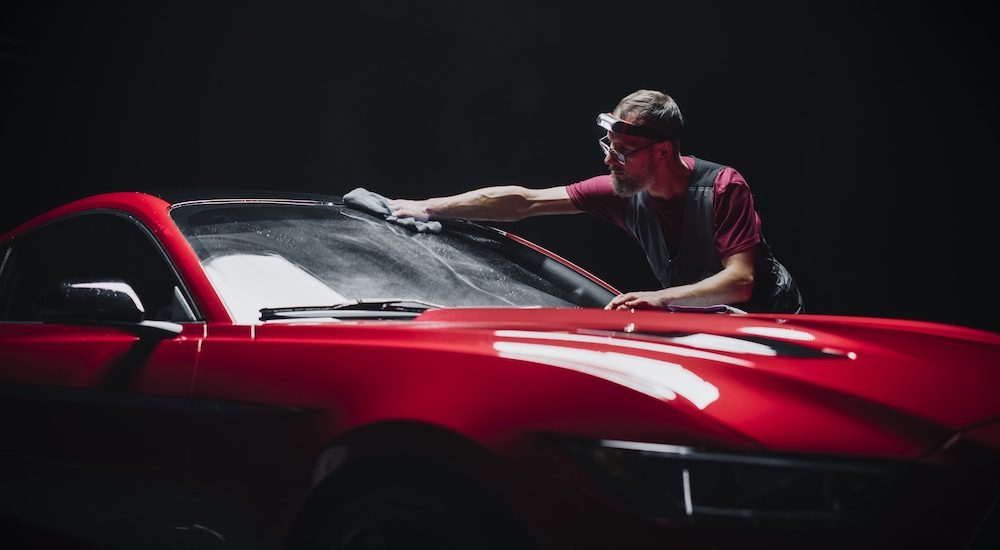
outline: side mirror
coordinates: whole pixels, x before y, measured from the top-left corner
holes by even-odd
[[[137,294],[129,284],[120,280],[95,281],[91,280],[57,280],[46,285],[40,294],[37,304],[37,312],[39,319],[45,322],[111,325],[132,330],[141,336],[148,336],[156,338],[168,338],[182,333],[183,327],[176,323],[161,321],[146,321],[144,308]]]
[[[85,321],[101,322],[139,323],[145,318],[145,311],[136,293],[128,283],[121,281],[59,280],[47,284],[42,291],[37,304],[37,312],[42,321],[61,322]]]

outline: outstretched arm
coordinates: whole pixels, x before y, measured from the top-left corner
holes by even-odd
[[[666,309],[668,305],[701,306],[742,303],[750,299],[753,290],[754,272],[754,257],[755,249],[751,248],[722,259],[723,270],[697,283],[667,288],[655,291],[625,293],[614,298],[605,308],[609,310],[620,309]]]
[[[482,221],[516,221],[532,216],[562,214],[571,214],[581,212],[572,203],[564,186],[541,189],[530,189],[518,186],[500,186],[479,189],[452,196],[431,198],[423,200],[389,199],[388,203],[394,217],[410,217],[420,221],[445,218],[459,218]]]

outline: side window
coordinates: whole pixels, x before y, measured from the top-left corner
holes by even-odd
[[[16,238],[4,253],[0,275],[0,321],[37,321],[36,304],[42,289],[51,282],[68,279],[87,279],[96,281],[123,280],[132,286],[144,306],[147,320],[190,321],[195,319],[180,290],[173,271],[161,252],[144,229],[127,217],[110,213],[81,215],[57,221]]]

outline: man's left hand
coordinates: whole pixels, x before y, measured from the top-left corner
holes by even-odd
[[[671,296],[667,289],[655,291],[632,292],[619,295],[612,299],[610,303],[605,306],[605,310],[640,309],[666,309]]]

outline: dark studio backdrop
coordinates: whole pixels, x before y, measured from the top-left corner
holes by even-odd
[[[96,192],[157,187],[218,186],[285,189],[342,194],[359,185],[391,197],[421,198],[507,182],[536,187],[567,184],[604,172],[594,117],[637,88],[660,89],[675,97],[689,122],[682,152],[732,165],[744,174],[754,192],[768,242],[801,284],[810,312],[924,319],[998,330],[994,232],[996,95],[994,47],[987,7],[885,1],[811,2],[674,1],[586,2],[564,0],[300,2],[217,0],[154,2],[7,1],[0,10],[2,232],[54,205]],[[501,227],[534,240],[627,291],[655,286],[641,252],[622,232],[586,216],[531,219]]]

